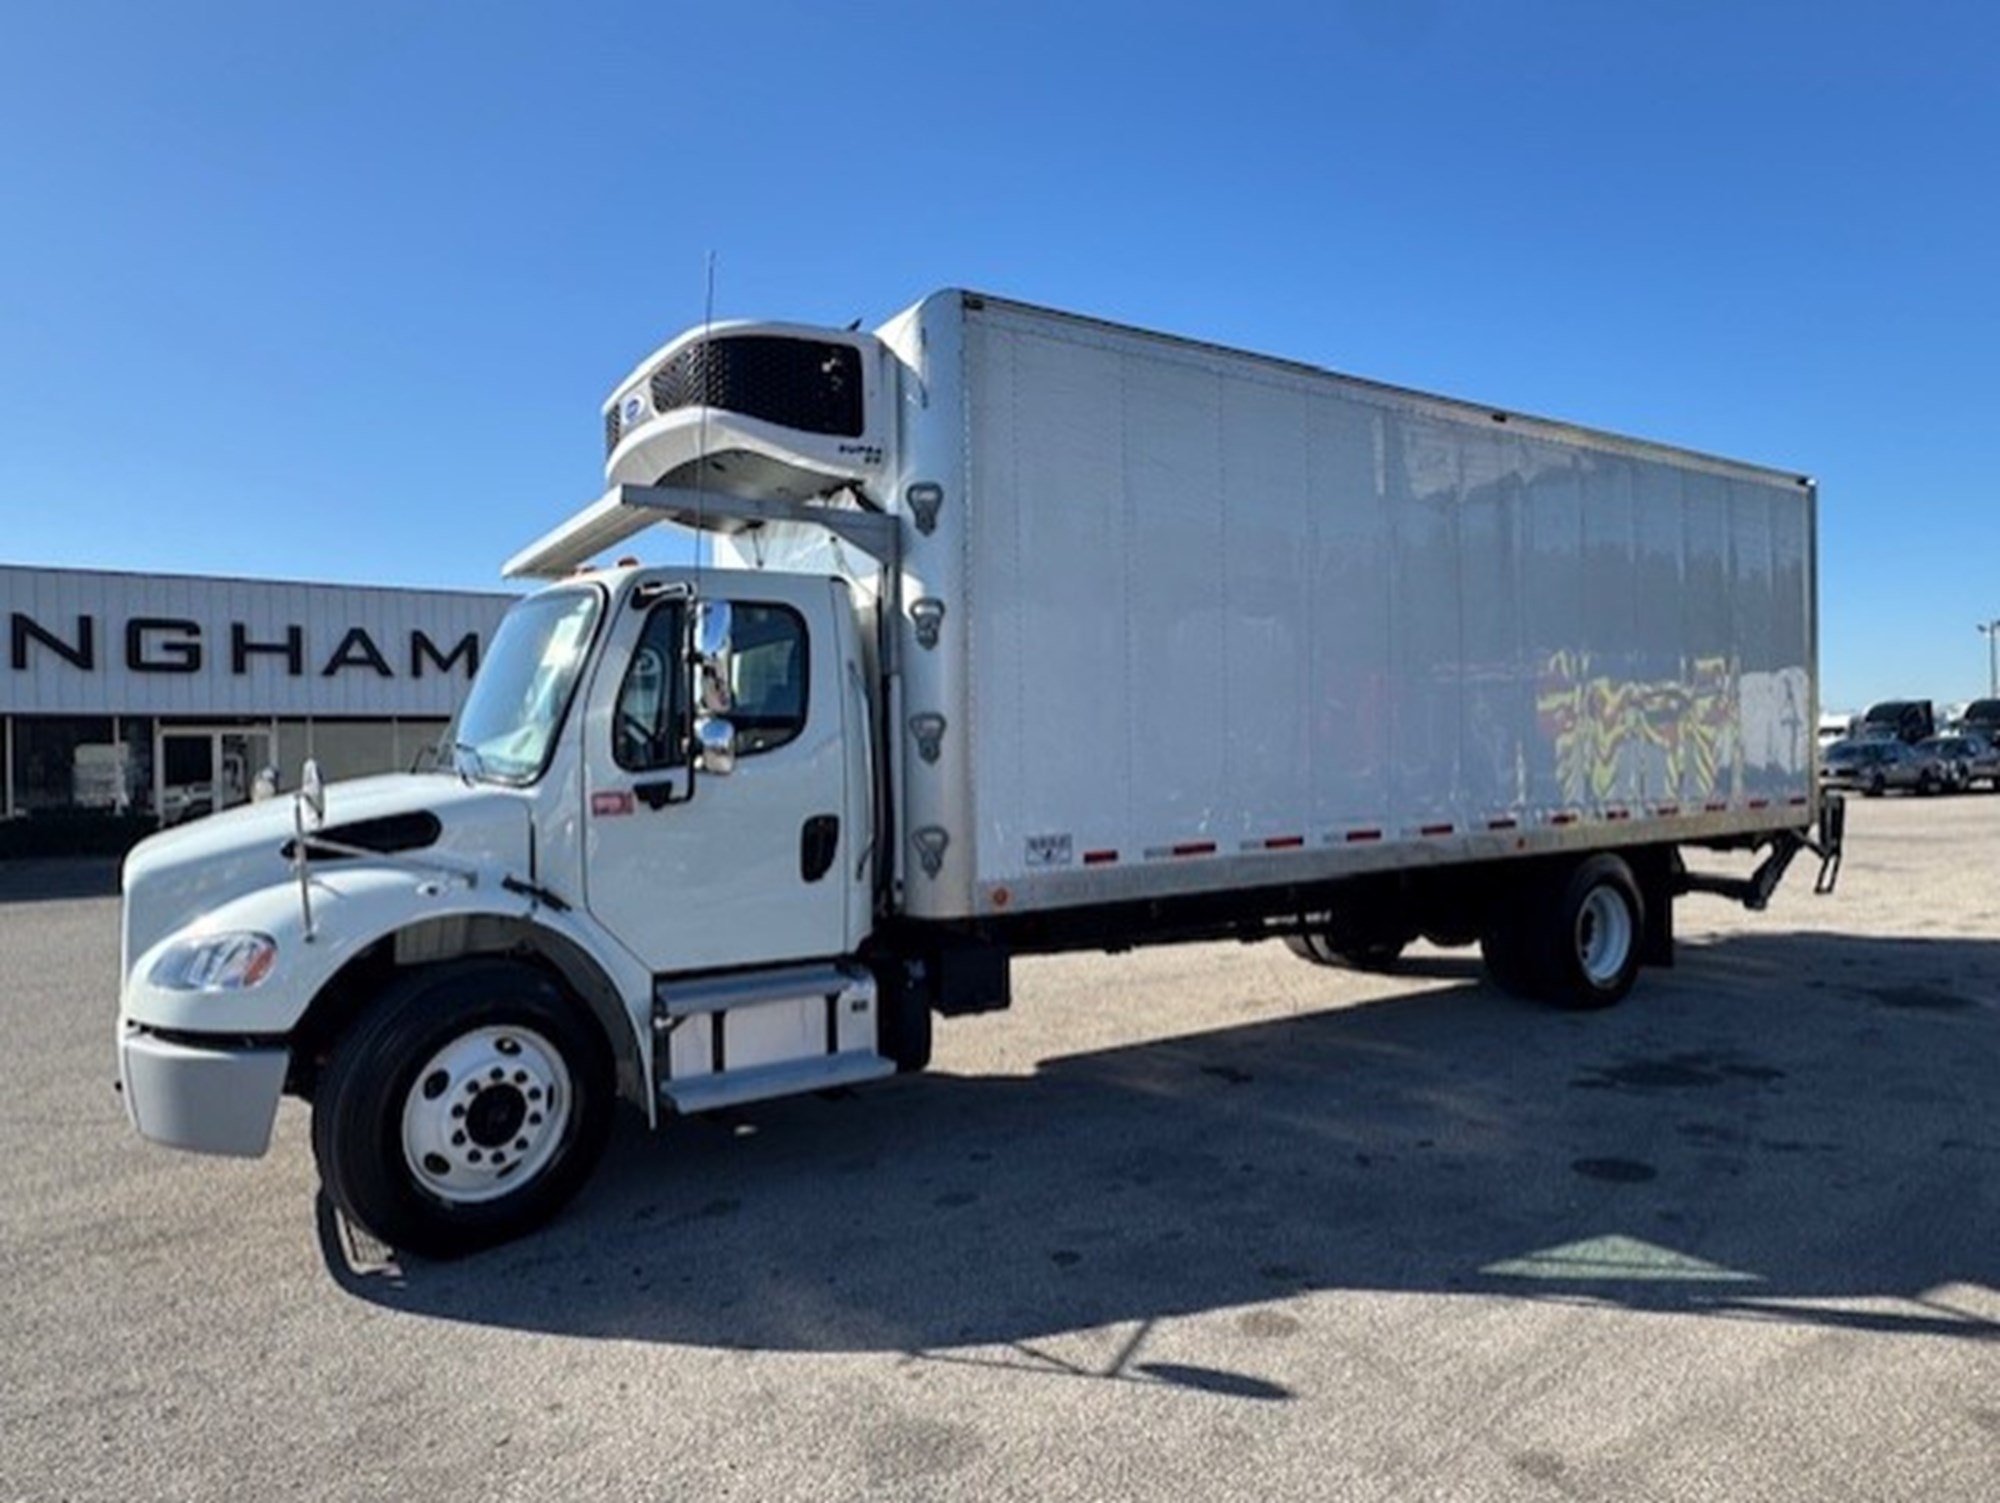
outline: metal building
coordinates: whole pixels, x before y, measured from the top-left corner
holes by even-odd
[[[333,778],[408,767],[436,744],[513,595],[73,570],[0,565],[0,617],[6,636],[0,691],[5,776],[0,810],[5,816],[76,807],[155,814],[167,824],[245,800],[266,768],[291,787],[308,754]]]

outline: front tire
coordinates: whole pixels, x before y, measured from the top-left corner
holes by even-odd
[[[341,1211],[376,1237],[401,1250],[438,1258],[458,1256],[517,1237],[550,1219],[581,1187],[602,1151],[611,1124],[612,1054],[595,1020],[544,973],[510,961],[476,960],[413,971],[390,988],[339,1045],[315,1095],[312,1143],[325,1188]]]

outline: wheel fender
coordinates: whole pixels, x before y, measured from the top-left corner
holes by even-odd
[[[578,910],[525,899],[519,906],[461,906],[413,916],[408,907],[399,908],[365,940],[349,947],[347,965],[386,942],[393,944],[397,966],[404,969],[494,954],[531,952],[553,969],[600,1026],[619,1066],[619,1094],[646,1107],[651,1121],[655,1104],[650,1089],[652,976]],[[350,1019],[337,1015],[341,1000],[334,986],[347,967],[326,974],[300,1021],[305,1030],[327,1040],[345,1028]]]

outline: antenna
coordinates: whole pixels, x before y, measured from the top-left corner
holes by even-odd
[[[684,649],[688,666],[698,661],[697,629],[704,603],[702,588],[709,417],[711,397],[710,379],[716,255],[713,249],[707,252],[703,320],[700,348],[700,412],[695,473],[694,549],[691,598],[686,607]],[[697,669],[685,725],[687,739],[685,751],[688,778],[685,799],[693,799],[698,768],[702,759],[700,732],[702,722],[701,681],[707,677],[707,669]]]
[[[703,554],[706,540],[704,499],[707,480],[707,451],[711,392],[710,385],[716,266],[716,252],[712,249],[707,252],[701,350],[702,391],[696,462],[695,556],[693,562],[695,594],[700,595]]]

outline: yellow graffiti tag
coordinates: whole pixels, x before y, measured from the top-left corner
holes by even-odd
[[[1736,761],[1738,711],[1734,663],[1720,656],[1693,660],[1686,679],[1639,682],[1595,672],[1590,654],[1564,651],[1551,654],[1537,682],[1538,728],[1554,750],[1556,778],[1565,801],[1578,804],[1602,803],[1613,798],[1668,797],[1701,801],[1717,793],[1721,777]]]

